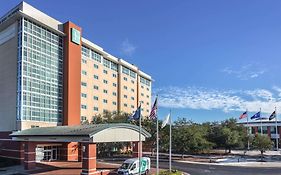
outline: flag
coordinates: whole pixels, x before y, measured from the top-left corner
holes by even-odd
[[[168,124],[170,124],[170,112],[166,117],[162,124],[161,128],[163,128]]]
[[[247,117],[247,111],[245,112],[241,115],[240,115],[239,119],[242,119]]]
[[[152,107],[151,112],[149,116],[149,118],[154,120],[155,119],[157,118],[157,96],[155,100],[155,101]]]
[[[250,118],[252,119],[250,120],[255,119],[262,117],[260,116],[260,112],[257,113]]]
[[[141,106],[139,106],[132,116],[129,117],[130,120],[138,120],[141,116]]]
[[[275,118],[276,118],[276,111],[275,111],[270,115],[269,120],[271,120]]]

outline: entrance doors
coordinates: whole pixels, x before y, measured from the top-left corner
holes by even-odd
[[[48,146],[38,145],[36,149],[36,162],[45,161],[50,161],[59,160],[59,150],[60,146]]]

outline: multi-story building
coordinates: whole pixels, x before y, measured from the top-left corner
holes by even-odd
[[[136,66],[111,55],[95,44],[82,37],[82,28],[71,22],[62,23],[24,2],[22,2],[0,18],[0,119],[5,122],[0,122],[0,131],[1,138],[9,138],[9,134],[13,131],[22,130],[34,127],[54,126],[63,125],[79,125],[82,119],[91,121],[93,117],[106,111],[114,111],[130,113],[134,112],[141,101],[142,105],[142,116],[148,116],[151,103],[151,77],[143,72]],[[2,150],[0,155],[9,154],[11,158],[16,157],[14,154],[6,153]]]

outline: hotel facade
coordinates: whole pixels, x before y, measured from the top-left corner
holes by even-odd
[[[81,27],[69,21],[62,23],[38,10],[26,3],[22,2],[0,18],[0,120],[0,134],[1,140],[0,156],[22,160],[23,149],[20,142],[11,143],[9,135],[13,132],[25,130],[30,128],[58,126],[70,126],[79,125],[84,121],[92,121],[96,116],[101,115],[106,111],[132,113],[141,104],[143,116],[148,116],[151,105],[151,76],[141,71],[138,67],[110,54],[94,43],[82,37],[83,32]],[[67,160],[77,160],[77,155],[72,154],[67,151],[77,143],[67,143],[48,145],[44,144],[37,146],[38,155],[41,154],[40,160],[54,160],[59,159],[58,155],[65,156]],[[65,155],[57,153],[66,151]]]

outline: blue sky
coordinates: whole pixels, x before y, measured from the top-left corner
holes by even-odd
[[[166,115],[171,107],[174,121],[177,117],[185,117],[196,122],[213,121],[222,120],[231,117],[237,117],[247,108],[251,115],[258,111],[261,106],[263,115],[269,115],[277,105],[277,112],[281,110],[281,80],[280,76],[281,58],[281,1],[245,0],[226,1],[222,0],[192,0],[188,1],[180,0],[170,1],[154,0],[134,1],[128,0],[116,1],[112,0],[98,1],[84,0],[79,2],[72,0],[50,0],[46,1],[26,0],[30,4],[51,16],[63,22],[70,20],[79,25],[83,28],[83,36],[101,46],[107,51],[118,57],[126,60],[137,65],[144,71],[153,76],[153,94],[159,94],[159,114],[160,118]],[[1,3],[0,13],[1,15],[21,1],[15,0],[7,0]]]

